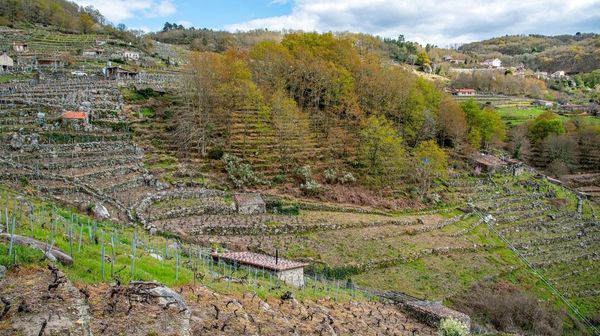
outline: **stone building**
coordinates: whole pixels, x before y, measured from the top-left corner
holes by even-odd
[[[58,68],[63,66],[63,62],[58,58],[54,57],[41,57],[36,59],[37,66],[42,67]]]
[[[100,57],[104,54],[104,50],[100,49],[87,49],[82,51],[82,56],[91,58],[95,58]]]
[[[245,193],[241,194],[236,194],[233,196],[237,212],[241,214],[261,214],[266,212],[266,204],[265,202],[259,193]]]
[[[299,287],[304,286],[304,267],[308,265],[308,264],[271,256],[267,255],[249,252],[230,252],[226,253],[212,253],[212,258],[215,260],[220,260],[232,264],[263,270],[269,272],[282,281],[288,284]]]
[[[28,45],[25,43],[17,42],[13,42],[13,50],[16,52],[28,52]]]
[[[138,73],[138,72],[128,70],[121,67],[116,66],[114,67],[108,67],[104,69],[105,78],[115,80],[132,79],[137,77]]]
[[[475,169],[475,174],[485,173],[489,173],[493,174],[502,171],[507,165],[507,163],[501,159],[495,156],[487,154],[481,153],[477,153],[472,158]]]
[[[140,56],[138,52],[128,51],[124,51],[122,54],[124,59],[136,61],[140,59]]]
[[[66,111],[61,114],[61,120],[63,125],[69,127],[73,127],[75,128],[82,127],[89,124],[89,117],[88,113],[80,111]]]

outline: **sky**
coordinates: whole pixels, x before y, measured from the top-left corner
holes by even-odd
[[[546,35],[573,34],[577,32],[591,32],[600,33],[600,0],[384,0],[163,0],[74,0],[82,6],[92,5],[114,24],[124,23],[128,28],[155,31],[162,29],[165,22],[178,23],[187,27],[206,28],[231,31],[267,28],[271,30],[291,29],[309,31],[347,31],[368,33],[385,37],[396,37],[401,34],[408,39],[422,44],[431,43],[441,46],[464,43],[499,36],[521,34],[542,34]]]

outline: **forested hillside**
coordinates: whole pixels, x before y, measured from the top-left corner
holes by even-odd
[[[395,188],[399,181],[409,182],[422,167],[422,157],[429,157],[432,169],[425,169],[424,173],[436,177],[444,171],[447,164],[446,154],[439,148],[445,147],[460,151],[491,147],[502,142],[505,134],[504,125],[490,109],[472,109],[468,114],[434,82],[418,77],[398,66],[390,64],[387,57],[371,50],[358,48],[351,38],[331,34],[293,33],[284,36],[281,42],[271,41],[260,42],[248,49],[230,49],[224,53],[198,52],[190,61],[188,86],[184,92],[191,105],[180,109],[173,123],[171,140],[181,151],[209,159],[225,158],[229,175],[240,186],[291,182],[297,179],[306,193],[318,193],[320,188],[312,174],[323,176],[320,180],[334,184],[343,183]],[[240,169],[237,159],[227,161],[232,155],[250,164],[246,169]],[[425,185],[419,192],[425,194],[429,186]]]
[[[598,68],[600,63],[600,35],[591,33],[578,33],[574,35],[545,36],[541,35],[517,35],[500,37],[482,41],[465,44],[458,49],[469,54],[476,54],[483,59],[497,57],[501,59],[504,64],[516,66],[520,63],[524,63],[528,67],[535,70],[552,72],[562,70],[568,73],[585,72],[590,72]]]

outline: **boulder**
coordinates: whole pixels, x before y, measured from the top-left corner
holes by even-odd
[[[153,296],[159,298],[159,304],[164,307],[168,307],[174,305],[181,311],[187,310],[189,309],[186,303],[183,299],[178,293],[167,287],[160,285],[149,289],[148,293]]]
[[[99,219],[106,219],[110,218],[110,214],[106,207],[102,204],[98,202],[96,202],[92,210],[94,214],[95,217]]]
[[[150,256],[151,257],[160,261],[164,260],[163,259],[162,256],[159,255],[155,253],[151,253],[149,254]]]
[[[3,279],[5,277],[6,273],[6,267],[2,265],[0,265],[0,279]]]
[[[46,243],[37,240],[32,238],[18,235],[13,235],[13,244],[27,246],[38,249],[44,252],[47,258],[53,261],[57,260],[66,265],[73,265],[73,259],[65,252],[55,247],[50,248]],[[11,238],[11,235],[7,233],[0,233],[0,239],[9,242]]]
[[[25,136],[20,134],[14,133],[13,134],[10,141],[10,145],[11,149],[15,150],[19,150],[23,148],[25,144],[25,140],[26,140]]]

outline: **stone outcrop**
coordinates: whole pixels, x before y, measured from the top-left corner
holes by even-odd
[[[73,259],[65,252],[60,249],[29,237],[22,236],[18,235],[12,235],[13,244],[26,246],[39,249],[46,254],[47,258],[60,261],[62,264],[69,265],[73,264]],[[0,233],[0,239],[1,239],[7,242],[11,240],[11,235],[6,233]]]

